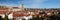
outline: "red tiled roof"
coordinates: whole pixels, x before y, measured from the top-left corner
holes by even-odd
[[[13,13],[13,17],[19,17],[25,15],[21,13],[20,14],[14,13]]]
[[[0,10],[8,10],[8,8],[0,8]]]
[[[8,12],[1,11],[0,10],[0,14],[6,14]],[[9,14],[10,13],[8,13],[8,14]]]
[[[0,14],[4,14],[4,13],[0,11]]]

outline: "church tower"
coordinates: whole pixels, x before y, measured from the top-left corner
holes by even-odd
[[[24,8],[24,4],[20,4],[20,8],[23,12]]]

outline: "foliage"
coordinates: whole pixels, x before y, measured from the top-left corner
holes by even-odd
[[[57,19],[58,20],[60,20],[60,14],[56,15],[55,15]]]
[[[8,16],[6,14],[4,20],[8,20]]]

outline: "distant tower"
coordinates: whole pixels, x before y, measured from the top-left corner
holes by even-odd
[[[24,11],[24,4],[23,3],[25,2],[21,1],[20,8],[21,11]]]
[[[23,10],[24,10],[24,4],[20,4],[20,9]]]

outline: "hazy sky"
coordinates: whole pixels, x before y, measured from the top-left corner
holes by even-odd
[[[4,5],[2,4],[6,5],[11,6],[19,6],[21,3],[22,1],[24,5],[24,7],[29,8],[60,8],[60,0],[0,0],[0,5]]]

